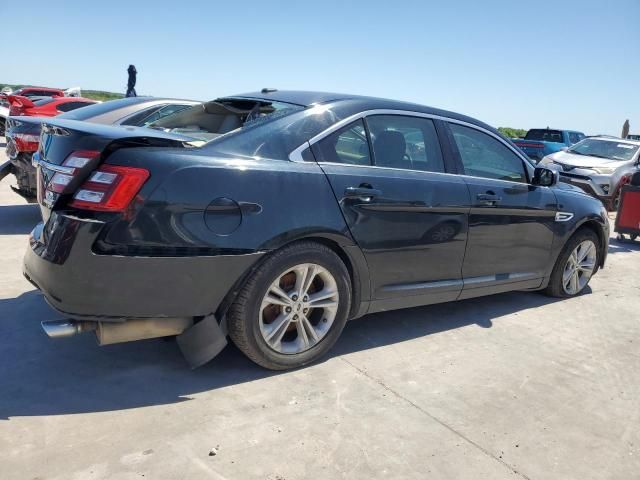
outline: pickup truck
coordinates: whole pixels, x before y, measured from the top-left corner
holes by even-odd
[[[537,163],[545,156],[562,150],[584,139],[585,137],[584,133],[576,131],[552,129],[547,128],[545,129],[530,129],[523,139],[514,139],[513,142],[529,157]]]

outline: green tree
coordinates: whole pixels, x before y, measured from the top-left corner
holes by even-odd
[[[521,138],[525,136],[527,132],[527,130],[508,127],[498,127],[498,129],[497,130],[505,136],[509,138]]]

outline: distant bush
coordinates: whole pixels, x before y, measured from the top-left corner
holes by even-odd
[[[82,89],[82,97],[92,99],[94,100],[105,101],[123,98],[125,96],[122,94],[111,92],[92,90],[86,90]]]
[[[525,136],[527,132],[527,130],[523,129],[519,129],[507,127],[498,127],[498,129],[497,130],[505,136],[509,138],[521,138]]]

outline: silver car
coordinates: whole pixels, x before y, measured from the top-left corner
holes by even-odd
[[[600,199],[608,209],[616,210],[618,201],[619,189],[621,181],[637,169],[640,162],[640,141],[601,136],[587,138],[565,150],[554,153],[545,157],[541,160],[540,165],[549,165],[554,164],[560,167],[560,180],[578,186],[590,194]]]

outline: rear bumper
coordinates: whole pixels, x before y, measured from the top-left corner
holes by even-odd
[[[214,312],[234,285],[263,254],[225,255],[202,257],[135,257],[95,254],[92,250],[93,243],[104,226],[103,222],[78,218],[53,212],[46,226],[41,223],[30,234],[30,246],[25,254],[23,270],[26,278],[42,291],[50,305],[67,316],[75,319],[118,320],[130,318],[203,316]]]

